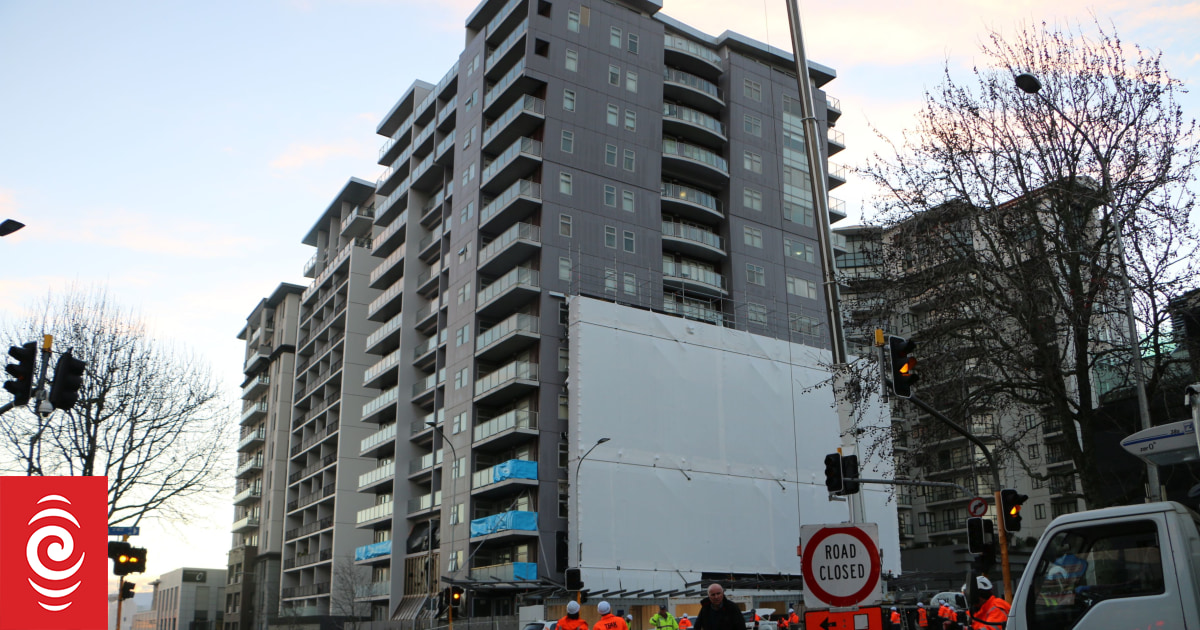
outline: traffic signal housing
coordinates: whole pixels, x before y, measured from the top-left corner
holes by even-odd
[[[578,568],[568,568],[565,572],[565,577],[566,589],[572,591],[580,591],[585,587],[581,577],[581,570]]]
[[[829,493],[834,494],[841,493],[844,487],[842,461],[842,457],[840,453],[833,453],[825,456],[824,462],[825,468],[825,485]]]
[[[146,549],[133,547],[128,542],[110,541],[108,545],[108,555],[113,561],[113,575],[122,576],[132,573],[144,573],[146,558]]]
[[[1022,518],[1020,514],[1023,504],[1028,499],[1028,495],[1020,494],[1016,489],[1002,489],[1001,494],[1001,505],[1003,520],[1003,525],[1006,532],[1016,532],[1020,531]]]
[[[841,457],[842,481],[843,488],[840,494],[844,495],[851,495],[860,492],[860,483],[857,481],[851,481],[859,478],[859,465],[857,455],[846,455]]]
[[[74,357],[70,350],[62,354],[56,364],[55,371],[49,392],[48,399],[55,409],[65,411],[71,409],[78,402],[80,389],[87,363]]]
[[[460,586],[451,586],[449,590],[450,592],[450,604],[452,607],[459,608],[465,603],[465,589]]]
[[[126,599],[130,599],[134,597],[135,593],[135,589],[136,585],[131,582],[123,582],[121,586],[121,590],[120,597],[122,600]]]
[[[912,394],[912,385],[919,379],[915,372],[916,364],[916,359],[909,354],[916,348],[916,342],[897,336],[889,336],[888,345],[890,360],[891,388],[893,394],[899,397],[910,398]]]
[[[984,538],[983,519],[980,517],[971,517],[967,519],[967,529],[968,551],[972,554],[979,554],[983,552]]]
[[[8,354],[17,360],[18,364],[7,364],[5,370],[14,378],[4,383],[4,389],[10,392],[14,397],[13,406],[22,406],[27,405],[32,395],[33,381],[36,366],[37,350],[37,342],[30,342],[19,346],[10,346]]]

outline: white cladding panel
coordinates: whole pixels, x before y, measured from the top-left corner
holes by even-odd
[[[573,492],[569,524],[570,566],[581,566],[588,589],[682,589],[681,572],[688,581],[698,580],[701,572],[800,574],[797,550],[800,524],[841,523],[849,519],[846,503],[826,500],[823,459],[840,445],[838,419],[829,387],[813,387],[827,378],[828,351],[586,298],[570,298],[569,476]],[[878,523],[885,570],[899,571],[899,541],[895,503],[888,503],[886,486],[863,486],[867,515],[859,520]],[[866,461],[863,476],[890,476],[891,463]],[[593,450],[576,472],[577,459],[602,437],[612,440]],[[888,420],[876,407],[870,415],[887,427]]]

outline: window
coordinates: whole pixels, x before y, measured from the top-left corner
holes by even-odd
[[[623,166],[624,170],[631,171],[635,170],[635,152],[631,149],[625,149],[624,152]]]
[[[1045,504],[1035,504],[1034,507],[1035,515],[1035,519],[1040,520],[1045,520],[1046,516]]]
[[[558,350],[558,372],[569,372],[569,348],[565,347],[560,347]]]
[[[537,38],[534,44],[534,54],[543,57],[547,57],[549,53],[550,42]]]
[[[563,96],[563,110],[565,111],[574,112],[576,104],[576,93],[572,90],[564,89]]]
[[[756,173],[762,173],[762,158],[759,154],[748,151],[744,151],[744,168],[749,171]]]
[[[762,88],[761,83],[748,79],[744,79],[744,96],[758,102],[761,102],[762,94]]]
[[[608,248],[616,249],[617,245],[617,229],[612,226],[605,226],[604,245]]]
[[[454,416],[452,423],[452,433],[456,434],[467,428],[468,424],[468,412],[463,412]]]
[[[608,81],[610,85],[619,86],[620,84],[621,71],[619,67],[615,65],[610,65],[608,72]]]
[[[469,342],[471,338],[471,325],[467,324],[456,331],[456,347],[462,346],[464,344]]]
[[[568,238],[572,237],[572,216],[565,214],[560,214],[559,227],[559,235]]]
[[[617,270],[610,268],[605,268],[605,286],[604,291],[607,293],[611,293],[615,294],[617,291]]]
[[[639,53],[639,36],[635,34],[631,33],[627,37],[627,48],[628,52],[635,54]]]
[[[624,126],[626,130],[636,131],[636,113],[634,110],[626,109],[624,116]]]
[[[1028,455],[1029,459],[1038,459],[1040,455],[1039,450],[1039,444],[1032,444],[1028,446]]]
[[[573,178],[571,173],[564,172],[560,172],[559,185],[560,194],[569,195],[573,195]]]
[[[467,466],[466,465],[466,457],[464,456],[455,460],[452,466],[452,478],[458,478],[466,475]]]
[[[470,299],[472,295],[472,287],[471,282],[467,282],[457,290],[457,303],[462,304]]]
[[[623,248],[626,253],[635,253],[635,235],[633,231],[625,230],[623,233]]]
[[[753,303],[748,303],[747,308],[749,322],[755,324],[765,326],[767,325],[767,310],[765,305]]]
[[[617,27],[610,27],[610,45],[614,47],[620,48],[622,44],[622,30]]]
[[[761,248],[763,247],[762,238],[762,231],[761,229],[745,226],[744,229],[744,243],[750,247]]]
[[[623,190],[622,197],[622,209],[629,212],[635,212],[635,196],[633,190]]]
[[[467,203],[460,211],[460,223],[466,223],[469,219],[473,217],[474,209],[474,201]]]
[[[745,187],[743,195],[743,205],[748,209],[758,211],[762,211],[762,193],[757,190]]]
[[[466,69],[466,74],[468,77],[472,76],[474,72],[478,69],[480,62],[481,54],[477,54],[467,66]]]
[[[463,134],[463,144],[464,148],[469,147],[472,143],[477,131],[477,127],[473,126]]]
[[[565,66],[566,70],[572,72],[578,72],[578,52],[574,50],[568,49],[566,51]]]
[[[567,16],[567,27],[569,31],[578,33],[580,29],[580,16],[578,12],[573,10],[569,10]]]
[[[616,145],[610,144],[606,144],[605,157],[605,164],[609,166],[617,166],[617,156],[618,154]]]
[[[464,562],[465,554],[465,550],[457,550],[448,558],[447,567],[447,572],[456,572]]]
[[[455,378],[455,389],[459,389],[470,384],[469,368],[463,368],[456,373]]]
[[[764,267],[750,263],[746,263],[746,279],[748,283],[763,286],[765,286],[765,271]]]
[[[793,313],[789,313],[789,327],[791,331],[810,336],[818,336],[820,323],[817,319],[807,316]]]
[[[604,206],[616,207],[616,188],[612,185],[604,185],[603,189],[604,201]]]
[[[469,167],[463,170],[462,175],[462,184],[465,188],[476,176],[476,164],[472,163]]]
[[[574,136],[573,131],[563,130],[561,134],[561,139],[560,148],[563,153],[573,153],[573,144]]]
[[[810,206],[796,203],[790,201],[785,198],[783,205],[783,210],[784,220],[811,227],[814,225],[814,217],[813,210]]]
[[[788,294],[796,295],[800,297],[815,299],[818,298],[816,284],[811,281],[788,275],[786,280],[787,290]]]
[[[590,7],[586,6],[581,6],[581,25],[585,27],[590,25],[590,13],[591,15]]]
[[[560,395],[558,398],[558,418],[561,420],[565,420],[569,419],[569,397],[565,395]],[[565,301],[562,306],[566,306]],[[563,319],[565,325],[565,318],[564,320]]]
[[[476,88],[472,93],[464,102],[464,111],[470,111],[477,100],[478,95],[478,91]]]
[[[637,294],[637,281],[635,273],[623,273],[623,289],[625,294],[636,296]]]
[[[636,72],[632,71],[626,71],[626,88],[628,92],[637,93],[638,89],[638,76]]]
[[[749,134],[760,138],[762,134],[762,120],[758,117],[747,114],[744,117],[744,131]]]
[[[614,126],[618,126],[619,108],[617,105],[611,103],[607,105],[607,111],[606,120],[608,125]]]
[[[568,518],[569,514],[569,502],[568,481],[564,479],[558,481],[558,514],[560,518]]]
[[[558,267],[560,280],[566,281],[570,281],[572,269],[572,262],[570,258],[564,257],[560,257]]]
[[[1024,416],[1026,430],[1031,431],[1035,429],[1037,425],[1037,421],[1035,415],[1031,414],[1028,414]]]
[[[808,244],[794,239],[785,238],[784,243],[785,255],[793,259],[809,263],[814,265],[816,259],[815,252],[815,248]]]

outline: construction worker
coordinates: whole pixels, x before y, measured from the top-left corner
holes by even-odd
[[[946,630],[958,630],[959,626],[958,621],[958,614],[956,609],[948,603],[945,602],[945,613],[943,616],[943,628]]]
[[[659,604],[658,613],[650,618],[650,623],[654,630],[679,630],[680,626],[677,620],[669,612],[666,604]]]
[[[901,622],[901,615],[896,607],[891,607],[890,612],[890,616],[889,620],[891,624],[891,627],[895,630],[899,630]]]
[[[559,630],[589,630],[587,622],[579,617],[580,607],[579,602],[572,601],[567,604],[566,610],[568,614],[558,620],[556,628]]]
[[[980,605],[973,617],[971,626],[972,630],[997,630],[1004,628],[1009,616],[1010,604],[1003,599],[995,597],[992,584],[989,579],[983,576],[976,576],[976,597]]]
[[[928,613],[922,602],[917,602],[917,624],[919,628],[928,628]]]
[[[799,628],[800,624],[800,619],[798,615],[793,608],[789,607],[788,612],[788,621],[790,626],[794,627]]]
[[[597,611],[601,614],[601,618],[594,623],[593,630],[628,630],[628,626],[625,619],[612,614],[611,605],[606,601],[601,601],[597,607]]]
[[[693,625],[688,615],[689,614],[684,613],[678,622],[678,626],[679,630],[690,630]]]
[[[778,630],[788,630],[790,625],[789,618],[788,614],[782,614],[777,621],[777,626]]]

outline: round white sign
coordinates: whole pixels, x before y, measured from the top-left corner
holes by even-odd
[[[877,589],[881,568],[880,558],[874,542],[868,534],[858,527],[825,527],[815,533],[804,545],[802,557],[802,571],[806,588],[821,601],[831,606],[852,606],[864,601]]]

